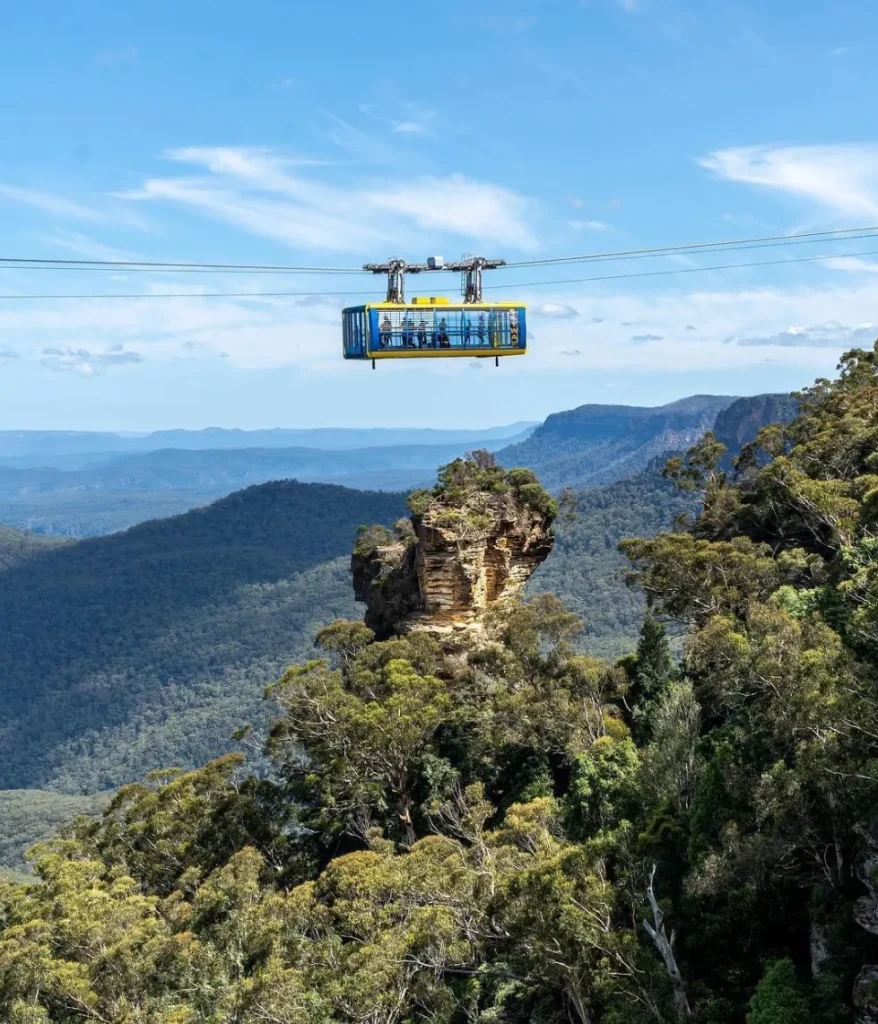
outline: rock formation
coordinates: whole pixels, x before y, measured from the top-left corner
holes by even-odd
[[[415,492],[410,499],[411,519],[400,521],[393,532],[378,526],[361,531],[351,559],[355,598],[366,603],[365,623],[381,638],[414,630],[425,630],[442,635],[482,630],[486,610],[517,598],[532,573],[552,550],[551,523],[558,509],[529,470],[502,470],[487,453],[476,453],[468,459],[456,461],[440,470],[438,486],[431,491]]]

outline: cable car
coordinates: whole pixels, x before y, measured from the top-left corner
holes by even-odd
[[[516,303],[487,303],[481,300],[481,270],[503,264],[498,260],[485,260],[481,257],[470,258],[461,263],[447,265],[435,256],[426,264],[406,264],[401,260],[392,260],[385,264],[368,264],[363,268],[388,275],[387,300],[345,308],[342,314],[344,358],[375,361],[390,358],[442,358],[446,357],[493,358],[497,366],[501,356],[526,354],[526,306]],[[403,273],[439,269],[462,270],[464,274],[464,302],[452,304],[446,297],[418,297],[405,302]]]

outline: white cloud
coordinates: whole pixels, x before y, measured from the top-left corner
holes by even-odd
[[[42,350],[42,365],[51,370],[61,372],[71,372],[84,376],[94,376],[113,366],[140,362],[144,359],[139,353],[124,350],[122,345],[117,344],[102,352],[92,352],[84,348],[62,347],[47,347]]]
[[[523,294],[522,298],[535,306],[544,301],[571,305],[588,314],[574,322],[548,318],[540,322],[539,340],[529,344],[528,365],[535,370],[561,370],[570,365],[569,352],[576,347],[581,353],[576,365],[589,370],[664,372],[673,367],[687,373],[699,370],[721,373],[726,369],[750,370],[771,356],[776,363],[797,367],[805,379],[832,373],[839,353],[854,345],[870,346],[878,332],[874,313],[878,305],[878,280],[862,279],[856,285],[841,288],[830,283],[786,288],[733,288],[709,291],[602,292],[596,288],[566,289],[548,297]],[[803,325],[804,334],[791,334],[791,325]]]
[[[393,117],[377,113],[372,104],[364,104],[360,106],[360,111],[375,120],[388,126],[394,133],[413,135],[431,135],[431,126],[436,117],[436,111],[426,109],[413,102],[406,102],[401,104],[395,104],[399,109],[399,116]]]
[[[82,233],[57,230],[55,234],[45,238],[45,242],[77,254],[87,259],[114,262],[135,261],[140,258],[137,254],[107,246]]]
[[[868,274],[878,273],[878,263],[872,261],[868,261],[855,257],[844,257],[840,256],[825,261],[824,265],[830,269],[851,272],[870,273]]]
[[[764,187],[809,200],[843,215],[870,218],[878,216],[878,143],[804,146],[783,146],[761,145],[718,150],[698,160],[701,166],[728,180]]]
[[[535,312],[540,315],[551,318],[558,319],[570,319],[578,317],[580,315],[577,309],[569,305],[560,303],[546,302],[536,307]]]
[[[846,55],[851,52],[851,47],[847,46],[836,46],[829,51],[831,57],[838,57]]]
[[[329,251],[373,252],[394,244],[425,247],[424,233],[453,236],[485,245],[503,245],[531,251],[538,244],[527,222],[533,203],[505,186],[470,179],[460,174],[398,181],[362,182],[345,188],[316,181],[292,170],[302,163],[267,150],[230,147],[190,147],[169,152],[170,159],[193,164],[211,172],[210,176],[153,178],[125,198],[171,202],[291,246]]]
[[[839,351],[853,347],[870,347],[875,340],[878,329],[874,324],[868,323],[854,326],[844,325],[835,321],[831,321],[809,327],[791,326],[772,335],[728,339],[728,343],[744,346],[815,347],[828,347]]]
[[[19,358],[19,354],[14,350],[4,346],[0,346],[0,367],[13,359]]]
[[[99,211],[79,204],[54,194],[0,183],[0,195],[14,201],[35,207],[49,213],[68,218],[96,222],[104,222],[105,216]]]

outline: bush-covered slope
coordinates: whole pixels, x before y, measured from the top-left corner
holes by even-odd
[[[551,490],[567,486],[578,488],[606,484],[641,471],[656,456],[672,450],[682,450],[713,426],[718,413],[733,402],[733,397],[693,396],[664,406],[652,408],[605,405],[587,405],[551,415],[527,440],[500,450],[497,457],[505,466],[525,466],[535,471],[543,484]]]
[[[0,790],[0,868],[23,872],[27,867],[23,852],[37,842],[47,839],[74,818],[80,815],[100,813],[106,802],[106,798],[99,794],[91,796],[68,795],[39,790]]]
[[[529,583],[528,593],[552,592],[558,595],[570,609],[583,618],[585,625],[582,641],[589,651],[603,655],[620,655],[633,649],[646,604],[641,593],[626,586],[623,577],[627,562],[618,549],[619,540],[629,536],[649,536],[671,527],[677,514],[693,511],[696,503],[694,497],[682,493],[669,481],[663,479],[658,464],[633,477],[602,488],[577,493],[575,515],[573,522],[556,524],[557,537],[554,550]]]
[[[0,788],[60,786],[71,791],[99,791],[131,778],[159,761],[193,763],[222,749],[230,732],[258,706],[261,686],[291,660],[307,652],[315,628],[336,616],[354,612],[346,562],[358,527],[363,522],[393,522],[405,509],[402,495],[354,491],[334,486],[280,482],[251,488],[183,516],[143,524],[124,533],[49,550],[5,571],[0,595],[0,703]]]
[[[59,545],[61,541],[0,524],[0,572]]]
[[[482,634],[456,637],[453,651],[428,632],[380,641],[360,622],[336,622],[320,633],[325,658],[291,668],[267,691],[277,718],[263,751],[272,771],[253,774],[238,756],[225,757],[191,773],[161,772],[121,792],[101,820],[84,822],[36,854],[40,884],[0,886],[0,1016],[17,1024],[77,1024],[85,1020],[318,1024],[503,1022],[507,1024],[872,1024],[878,1009],[878,349],[845,355],[838,381],[819,381],[803,395],[802,413],[786,428],[765,429],[739,461],[734,481],[722,470],[724,447],[708,436],[666,468],[701,506],[688,528],[624,544],[657,612],[686,628],[681,665],[674,665],[661,622],[645,619],[636,651],[615,665],[575,653],[578,622],[553,595],[494,609]]]

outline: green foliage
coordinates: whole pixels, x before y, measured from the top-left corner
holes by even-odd
[[[545,517],[550,523],[558,515],[558,504],[541,485],[532,470],[515,468],[508,471],[498,464],[494,455],[487,451],[481,450],[470,453],[465,459],[457,459],[439,469],[437,484],[432,491],[417,490],[409,497],[409,509],[416,515],[423,515],[432,499],[440,499],[444,507],[464,509],[477,494],[512,498],[525,507]]]
[[[263,722],[262,690],[288,663],[310,655],[315,630],[333,619],[356,615],[347,566],[358,523],[368,520],[392,524],[404,509],[402,495],[355,492],[340,487],[282,482],[252,488],[176,518],[143,524],[122,534],[38,550],[25,561],[0,572],[0,702],[0,785],[9,788],[53,788],[73,793],[105,791],[164,762],[191,767],[228,749],[231,733],[247,721]]]
[[[561,516],[555,527],[555,545],[552,553],[528,583],[528,593],[544,591],[554,592],[586,622],[582,640],[590,651],[607,656],[619,656],[635,646],[646,607],[642,592],[626,586],[624,580],[626,560],[618,548],[621,539],[632,536],[648,537],[670,528],[679,514],[695,511],[696,503],[692,495],[680,492],[654,468],[606,487],[578,492],[575,497],[575,516]],[[567,508],[572,505],[568,495]]]
[[[132,1024],[306,1024],[534,1024],[660,1024],[689,1018],[698,1024],[840,1024],[851,1019],[852,991],[868,995],[870,946],[862,931],[876,920],[878,714],[872,474],[878,427],[878,358],[846,355],[838,382],[820,382],[801,397],[802,414],[731,479],[709,437],[677,466],[702,494],[702,509],[688,529],[624,542],[651,605],[635,652],[613,665],[582,653],[583,622],[548,592],[493,611],[481,636],[440,641],[420,633],[378,642],[359,623],[338,619],[320,630],[319,643],[331,657],[290,667],[266,692],[277,717],[254,766],[231,754],[195,770],[167,769],[122,789],[98,819],[81,819],[34,851],[37,882],[0,884],[0,1019],[58,1024],[119,1020]],[[533,485],[477,454],[448,471],[440,482],[448,496],[476,485],[484,494]],[[669,619],[687,631],[677,668],[660,622]],[[653,479],[623,493],[667,493],[672,484]]]
[[[767,964],[762,978],[751,1001],[746,1024],[800,1024],[809,1018],[809,1007],[797,981],[793,964],[789,959],[781,959]]]
[[[36,843],[50,837],[79,815],[97,815],[107,802],[107,795],[75,796],[39,790],[0,790],[0,820],[2,827],[0,834],[0,867],[22,872],[27,870],[23,852]]]

